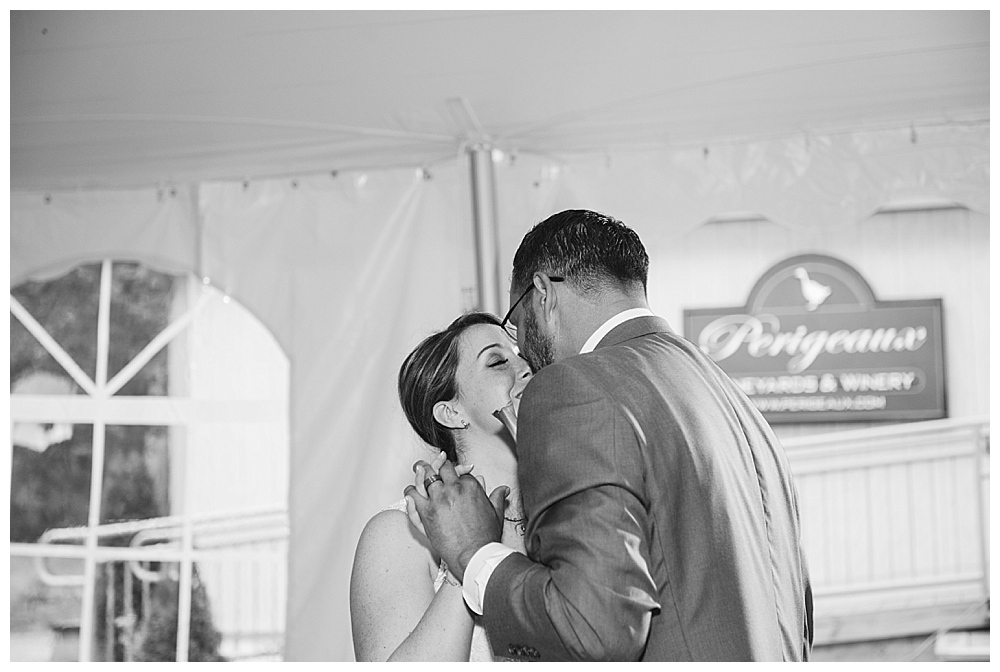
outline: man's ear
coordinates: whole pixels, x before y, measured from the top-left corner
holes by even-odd
[[[546,322],[550,322],[553,314],[558,303],[558,297],[554,288],[555,284],[551,281],[547,275],[540,273],[536,273],[533,277],[533,281],[538,292],[542,310],[542,319]]]
[[[456,406],[455,400],[449,401],[440,401],[435,404],[433,408],[432,414],[435,420],[440,424],[446,427],[454,429],[460,429],[466,426],[464,419]]]

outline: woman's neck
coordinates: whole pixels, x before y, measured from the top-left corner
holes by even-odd
[[[463,444],[460,462],[474,465],[473,476],[482,476],[486,483],[487,496],[497,487],[505,485],[511,489],[506,517],[523,517],[517,478],[517,463],[513,449],[506,436],[498,432],[497,434],[474,434],[469,436]]]

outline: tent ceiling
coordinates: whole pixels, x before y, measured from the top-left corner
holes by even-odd
[[[369,12],[123,12],[15,11],[11,13],[11,184],[14,189],[113,187],[434,162],[455,157],[465,140],[485,139],[503,149],[556,155],[642,146],[671,147],[801,133],[824,133],[914,123],[989,122],[989,12],[485,12],[473,11]]]

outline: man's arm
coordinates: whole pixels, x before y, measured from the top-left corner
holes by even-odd
[[[553,365],[540,372],[528,387],[522,399],[518,441],[519,477],[529,523],[526,538],[528,557],[512,553],[494,570],[485,592],[484,619],[496,655],[531,658],[534,651],[541,660],[635,660],[644,650],[652,612],[657,609],[656,588],[648,567],[648,523],[644,500],[642,435],[614,401],[580,373],[567,366]]]

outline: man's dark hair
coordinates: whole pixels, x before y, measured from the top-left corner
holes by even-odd
[[[610,287],[634,292],[640,285],[645,295],[649,262],[647,254],[637,234],[619,220],[596,212],[585,210],[567,210],[551,216],[533,227],[524,237],[514,257],[512,279],[512,286],[519,290],[528,286],[535,271],[563,277],[586,293]]]

